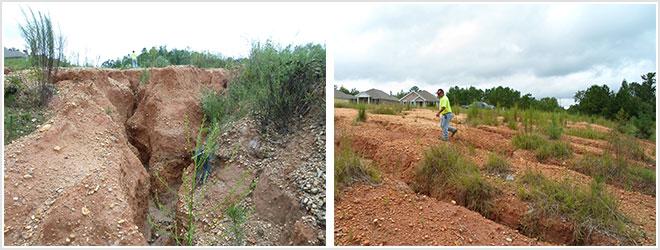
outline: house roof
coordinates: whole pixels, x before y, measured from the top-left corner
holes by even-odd
[[[347,94],[338,90],[335,90],[334,93],[334,98],[341,99],[348,99],[346,100],[356,99],[356,97],[352,95]]]
[[[358,94],[357,96],[360,97],[370,97],[373,99],[378,99],[389,100],[398,102],[399,100],[396,98],[380,90],[376,89],[372,89],[365,91]]]
[[[439,98],[438,98],[432,94],[427,91],[423,90],[422,90],[414,92],[410,92],[400,99],[402,101],[410,101],[415,100],[418,98],[420,98],[425,101],[430,102],[435,102],[439,101]],[[410,97],[414,97],[411,100]]]
[[[418,94],[427,101],[439,101],[439,97],[438,99],[437,96],[432,94],[429,92],[425,90],[421,90],[416,93]]]
[[[28,56],[24,54],[24,53],[19,50],[14,49],[10,49],[4,48],[4,58],[24,58]]]

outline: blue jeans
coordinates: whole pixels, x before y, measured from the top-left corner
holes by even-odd
[[[137,60],[132,60],[132,66],[133,68],[137,68],[138,64],[137,66]]]
[[[448,131],[455,132],[457,129],[453,127],[450,126],[450,122],[453,117],[453,114],[450,112],[440,116],[440,126],[442,130],[442,137],[444,140],[448,140]]]

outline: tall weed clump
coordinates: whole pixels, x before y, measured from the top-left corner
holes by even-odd
[[[317,44],[310,44],[299,46],[278,47],[270,42],[253,44],[250,55],[239,68],[239,73],[231,82],[226,92],[219,99],[222,104],[214,105],[207,105],[204,111],[211,117],[215,117],[222,124],[250,115],[262,123],[262,128],[272,128],[280,132],[285,132],[302,117],[313,110],[323,110],[325,102],[325,47]]]
[[[602,181],[595,179],[588,185],[580,185],[565,179],[559,182],[547,179],[541,172],[527,170],[520,178],[519,196],[525,201],[529,202],[533,210],[525,217],[523,228],[527,233],[534,234],[542,233],[543,229],[539,228],[539,220],[551,217],[564,218],[572,225],[573,235],[573,244],[589,244],[593,233],[598,231],[615,237],[621,240],[626,244],[634,244],[641,233],[630,225],[630,220],[620,212],[616,198],[608,192]]]
[[[39,85],[40,99],[40,106],[45,106],[48,102],[54,93],[54,78],[64,58],[64,39],[61,34],[56,34],[53,28],[51,17],[38,11],[36,13],[29,9],[29,15],[26,11],[22,10],[26,23],[18,25],[22,36],[28,49],[29,62],[36,74],[36,79]]]
[[[425,152],[424,158],[416,170],[414,181],[412,188],[417,192],[422,193],[441,198],[450,197],[469,209],[476,211],[488,217],[492,214],[492,210],[493,206],[492,201],[499,191],[482,177],[476,164],[466,159],[461,155],[460,151],[446,144],[442,144],[431,148]]]

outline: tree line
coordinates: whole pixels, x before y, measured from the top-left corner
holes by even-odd
[[[145,48],[142,49],[137,56],[138,66],[141,67],[164,67],[172,65],[193,65],[202,68],[231,68],[241,63],[244,58],[239,58],[225,57],[221,55],[212,53],[205,51],[203,52],[193,51],[189,49],[174,49],[168,50],[166,46],[160,46],[157,48],[154,46],[149,49]],[[129,53],[121,58],[107,60],[102,63],[100,67],[111,68],[131,68],[131,57]]]

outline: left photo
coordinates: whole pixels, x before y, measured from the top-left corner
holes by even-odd
[[[3,226],[5,246],[88,246],[92,245],[179,246],[326,245],[326,117],[325,113],[326,49],[321,6],[300,4],[293,8],[285,4],[153,3],[2,3],[2,25],[4,104]]]

